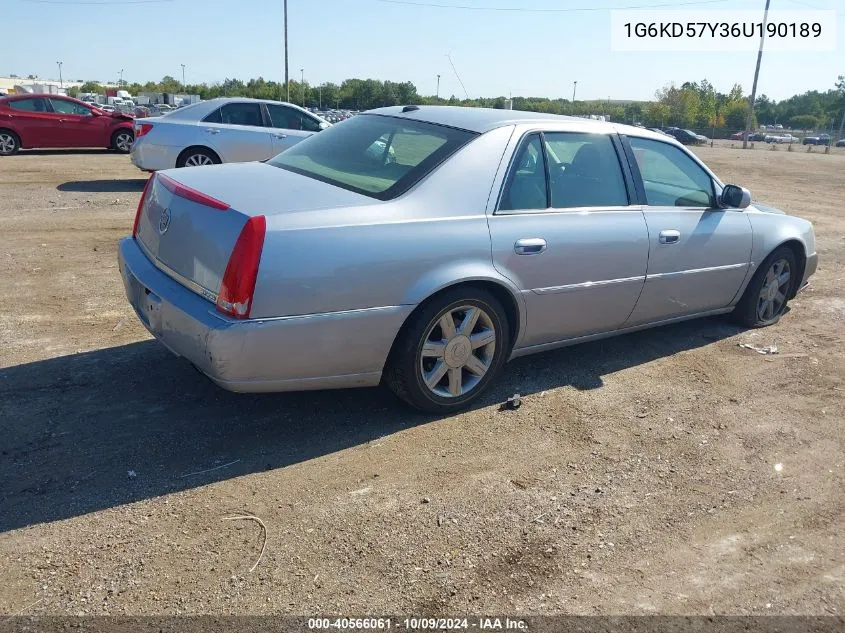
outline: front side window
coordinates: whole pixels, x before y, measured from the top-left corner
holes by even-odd
[[[41,98],[34,98],[32,99],[22,99],[14,100],[9,102],[9,107],[16,110],[31,112],[46,112],[48,111],[45,99]]]
[[[62,114],[91,115],[91,110],[85,106],[69,101],[58,99],[50,99],[51,104],[54,112]]]
[[[644,185],[647,201],[650,206],[668,206],[709,208],[714,206],[713,181],[709,174],[695,161],[682,150],[674,145],[654,140],[635,137],[629,139]]]
[[[389,200],[403,193],[477,135],[468,131],[417,121],[377,115],[359,115],[305,139],[270,160],[268,164],[382,200]]]
[[[228,103],[206,116],[203,121],[208,122],[242,126],[263,126],[263,121],[261,113],[261,108],[259,103]]]
[[[272,127],[277,128],[315,132],[320,130],[319,123],[309,116],[292,108],[286,106],[271,104],[267,104],[268,114],[269,112]]]

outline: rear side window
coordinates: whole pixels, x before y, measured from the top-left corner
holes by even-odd
[[[628,137],[643,181],[647,202],[651,206],[672,206],[709,208],[714,206],[713,180],[707,172],[681,149],[673,145],[654,140],[635,137]]]
[[[477,136],[473,132],[411,120],[377,115],[359,115],[311,136],[271,159],[268,164],[382,200],[389,200],[401,194],[425,176],[461,147]]]
[[[272,127],[277,128],[315,132],[320,130],[319,122],[307,115],[292,108],[286,106],[271,104],[266,104],[270,118]]]
[[[16,110],[31,112],[46,112],[48,111],[45,99],[41,98],[34,98],[32,99],[24,99],[14,100],[9,102],[9,107]]]
[[[524,140],[513,161],[499,207],[502,211],[531,210],[551,208],[602,207],[628,206],[629,200],[620,162],[612,141],[608,135],[564,132],[550,132],[542,134],[533,134]]]
[[[206,116],[202,122],[220,123],[232,125],[249,126],[263,126],[260,103],[228,103]]]

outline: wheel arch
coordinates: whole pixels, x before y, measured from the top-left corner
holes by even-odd
[[[798,291],[806,269],[807,255],[805,244],[796,238],[790,238],[781,243],[770,251],[770,254],[782,247],[787,247],[792,251],[795,257],[798,270],[796,272],[796,283],[793,284],[788,298],[791,299],[795,297]]]
[[[394,338],[388,357],[392,354],[395,346],[414,315],[445,293],[456,288],[477,288],[485,290],[494,296],[502,305],[506,314],[510,339],[510,348],[505,356],[508,358],[522,333],[526,318],[524,305],[518,292],[506,281],[496,277],[488,276],[478,276],[478,277],[459,279],[449,283],[444,283],[434,288],[423,298],[417,302],[415,307],[406,317]]]
[[[201,150],[209,153],[215,156],[220,163],[224,163],[219,153],[213,149],[206,145],[196,144],[187,147],[180,152],[177,157],[176,162],[177,167],[181,161],[188,153],[192,151]]]

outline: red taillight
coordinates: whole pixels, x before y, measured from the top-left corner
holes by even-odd
[[[137,236],[140,218],[141,218],[142,210],[146,197],[152,181],[155,176],[151,176],[147,181],[144,187],[143,192],[138,205],[134,222],[132,234],[133,238]]]
[[[135,137],[136,139],[146,135],[146,134],[150,132],[154,125],[147,123],[142,124],[136,124],[135,129]]]
[[[237,240],[227,265],[218,294],[217,305],[218,311],[238,319],[249,318],[266,230],[266,220],[264,216],[253,216],[247,221]]]
[[[157,174],[157,178],[161,184],[175,195],[194,202],[219,210],[226,210],[230,208],[228,204],[218,200],[192,188],[182,184],[163,174]]]

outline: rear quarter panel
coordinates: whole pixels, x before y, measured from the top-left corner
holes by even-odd
[[[416,305],[439,290],[462,281],[487,280],[503,284],[518,298],[516,288],[493,268],[489,232],[485,211],[495,175],[513,128],[505,127],[484,134],[463,148],[421,182],[398,199],[359,207],[267,216],[267,233],[258,276],[252,316],[259,318],[321,313],[398,305]]]

